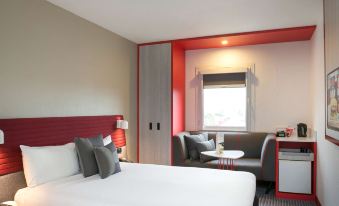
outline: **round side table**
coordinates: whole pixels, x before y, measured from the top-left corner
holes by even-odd
[[[244,152],[240,150],[225,150],[220,154],[219,154],[215,151],[210,151],[200,152],[203,154],[207,156],[218,158],[218,169],[221,169],[234,170],[234,160],[237,159],[238,159],[244,156]]]

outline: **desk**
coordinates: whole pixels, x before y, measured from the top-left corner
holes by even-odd
[[[276,183],[275,190],[275,194],[277,198],[283,198],[303,200],[308,200],[315,201],[316,199],[316,179],[317,151],[317,147],[316,138],[312,136],[310,137],[298,137],[294,135],[295,136],[287,137],[277,137],[276,140],[276,155],[275,159],[276,167],[276,172],[275,177]],[[303,194],[284,192],[280,192],[279,189],[279,149],[282,148],[288,148],[295,149],[302,148],[300,147],[311,149],[314,154],[314,161],[312,162],[311,169],[312,180],[311,184],[312,188],[312,193],[310,194]],[[293,175],[293,171],[291,171],[291,175]]]

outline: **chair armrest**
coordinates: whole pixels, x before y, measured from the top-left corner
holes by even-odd
[[[185,142],[184,141],[184,137],[185,135],[189,135],[189,132],[182,132],[172,137],[172,165],[177,166],[183,166],[185,162],[186,157],[185,152],[187,153],[186,148]]]
[[[268,134],[265,139],[263,145],[261,153],[261,171],[262,179],[266,181],[275,181],[275,158],[276,142],[276,138],[274,134]]]
[[[134,162],[125,158],[119,158],[119,161],[122,162],[130,163],[134,163]]]

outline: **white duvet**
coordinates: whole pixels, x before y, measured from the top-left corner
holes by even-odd
[[[255,194],[256,183],[254,175],[250,173],[211,169],[179,167],[174,167],[144,164],[121,163],[122,171],[103,180],[97,175],[85,178],[80,174],[54,181],[32,188],[26,188],[19,190],[15,196],[15,200],[18,206],[126,206],[213,206],[252,206]]]

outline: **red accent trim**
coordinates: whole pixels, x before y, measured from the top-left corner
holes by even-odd
[[[188,40],[183,40],[179,41],[186,50],[202,49],[213,48],[220,48],[237,46],[252,45],[274,43],[310,40],[316,27],[314,26],[309,26],[307,27],[302,27],[282,29],[269,30],[252,32],[241,33],[224,35],[219,35],[214,37],[194,39]],[[221,42],[227,38],[228,44],[226,45],[222,45]]]
[[[317,196],[316,195],[316,199],[315,202],[317,206],[321,206],[321,204]]]
[[[312,180],[313,194],[315,198],[316,196],[317,187],[316,189],[317,180],[317,155],[318,157],[317,152],[317,144],[315,141],[312,146],[313,146],[314,159],[312,166],[313,166],[312,171],[313,172],[312,174],[313,176],[312,175]]]
[[[278,160],[279,154],[279,141],[276,141],[275,160],[275,182],[276,180],[275,184],[275,188],[276,194],[279,188],[279,164]]]
[[[277,29],[257,31],[227,34],[208,36],[199,37],[182,39],[170,40],[156,42],[144,43],[139,45],[148,45],[173,42],[181,44],[185,50],[203,49],[212,48],[220,48],[236,46],[251,45],[261,44],[276,43],[284,42],[299,41],[310,40],[317,26],[313,25],[311,26],[307,26]],[[222,45],[221,41],[226,39],[228,40],[228,45]]]
[[[123,119],[123,115],[115,115],[113,116],[92,116],[70,117],[59,117],[37,118],[7,119],[0,119],[0,128],[5,132],[5,144],[0,145],[0,175],[3,175],[22,170],[22,161],[21,152],[18,145],[38,146],[55,145],[64,144],[70,142],[72,142],[75,137],[91,137],[102,133],[104,136],[111,135],[113,141],[120,145],[125,144],[125,131],[120,129],[116,129],[116,121],[119,119]]]
[[[276,173],[275,177],[276,179],[275,194],[277,198],[297,199],[300,200],[308,200],[315,201],[316,199],[316,189],[317,157],[317,143],[315,142],[281,142],[277,141],[276,144],[276,155],[275,159],[276,163],[276,167],[275,169]],[[314,155],[314,160],[312,163],[312,194],[300,194],[284,192],[279,192],[279,159],[278,161],[279,148],[299,148],[301,147],[309,148],[313,151]]]
[[[185,127],[185,52],[183,48],[179,45],[173,42],[172,47],[172,102],[172,112],[173,120],[172,118],[173,128],[172,135],[176,134],[180,132],[184,131]]]
[[[153,45],[158,44],[171,43],[175,40],[164,40],[166,41],[161,41],[155,42],[143,43],[137,45],[140,46]]]
[[[330,136],[326,135],[325,138],[326,140],[331,142],[336,145],[339,146],[339,140],[336,139]]]
[[[172,97],[171,115],[172,121],[171,120],[172,128],[171,135],[172,137],[176,134],[185,130],[185,52],[183,48],[179,45],[175,43],[172,43],[172,85],[171,89]],[[171,154],[173,145],[172,144],[173,142],[171,138]],[[173,159],[171,158],[171,164]],[[171,156],[172,158],[172,153]]]
[[[301,194],[291,193],[279,192],[277,193],[276,191],[276,198],[288,199],[292,199],[308,201],[315,201],[315,195]]]
[[[173,130],[174,122],[174,113],[173,115],[174,108],[173,110],[174,105],[175,105],[173,101],[174,101],[174,88],[173,88],[175,83],[174,78],[174,70],[175,66],[174,61],[175,56],[174,47],[174,43],[171,43],[171,129],[170,146],[170,165],[173,165],[173,143],[172,139],[173,135],[174,128]]]

